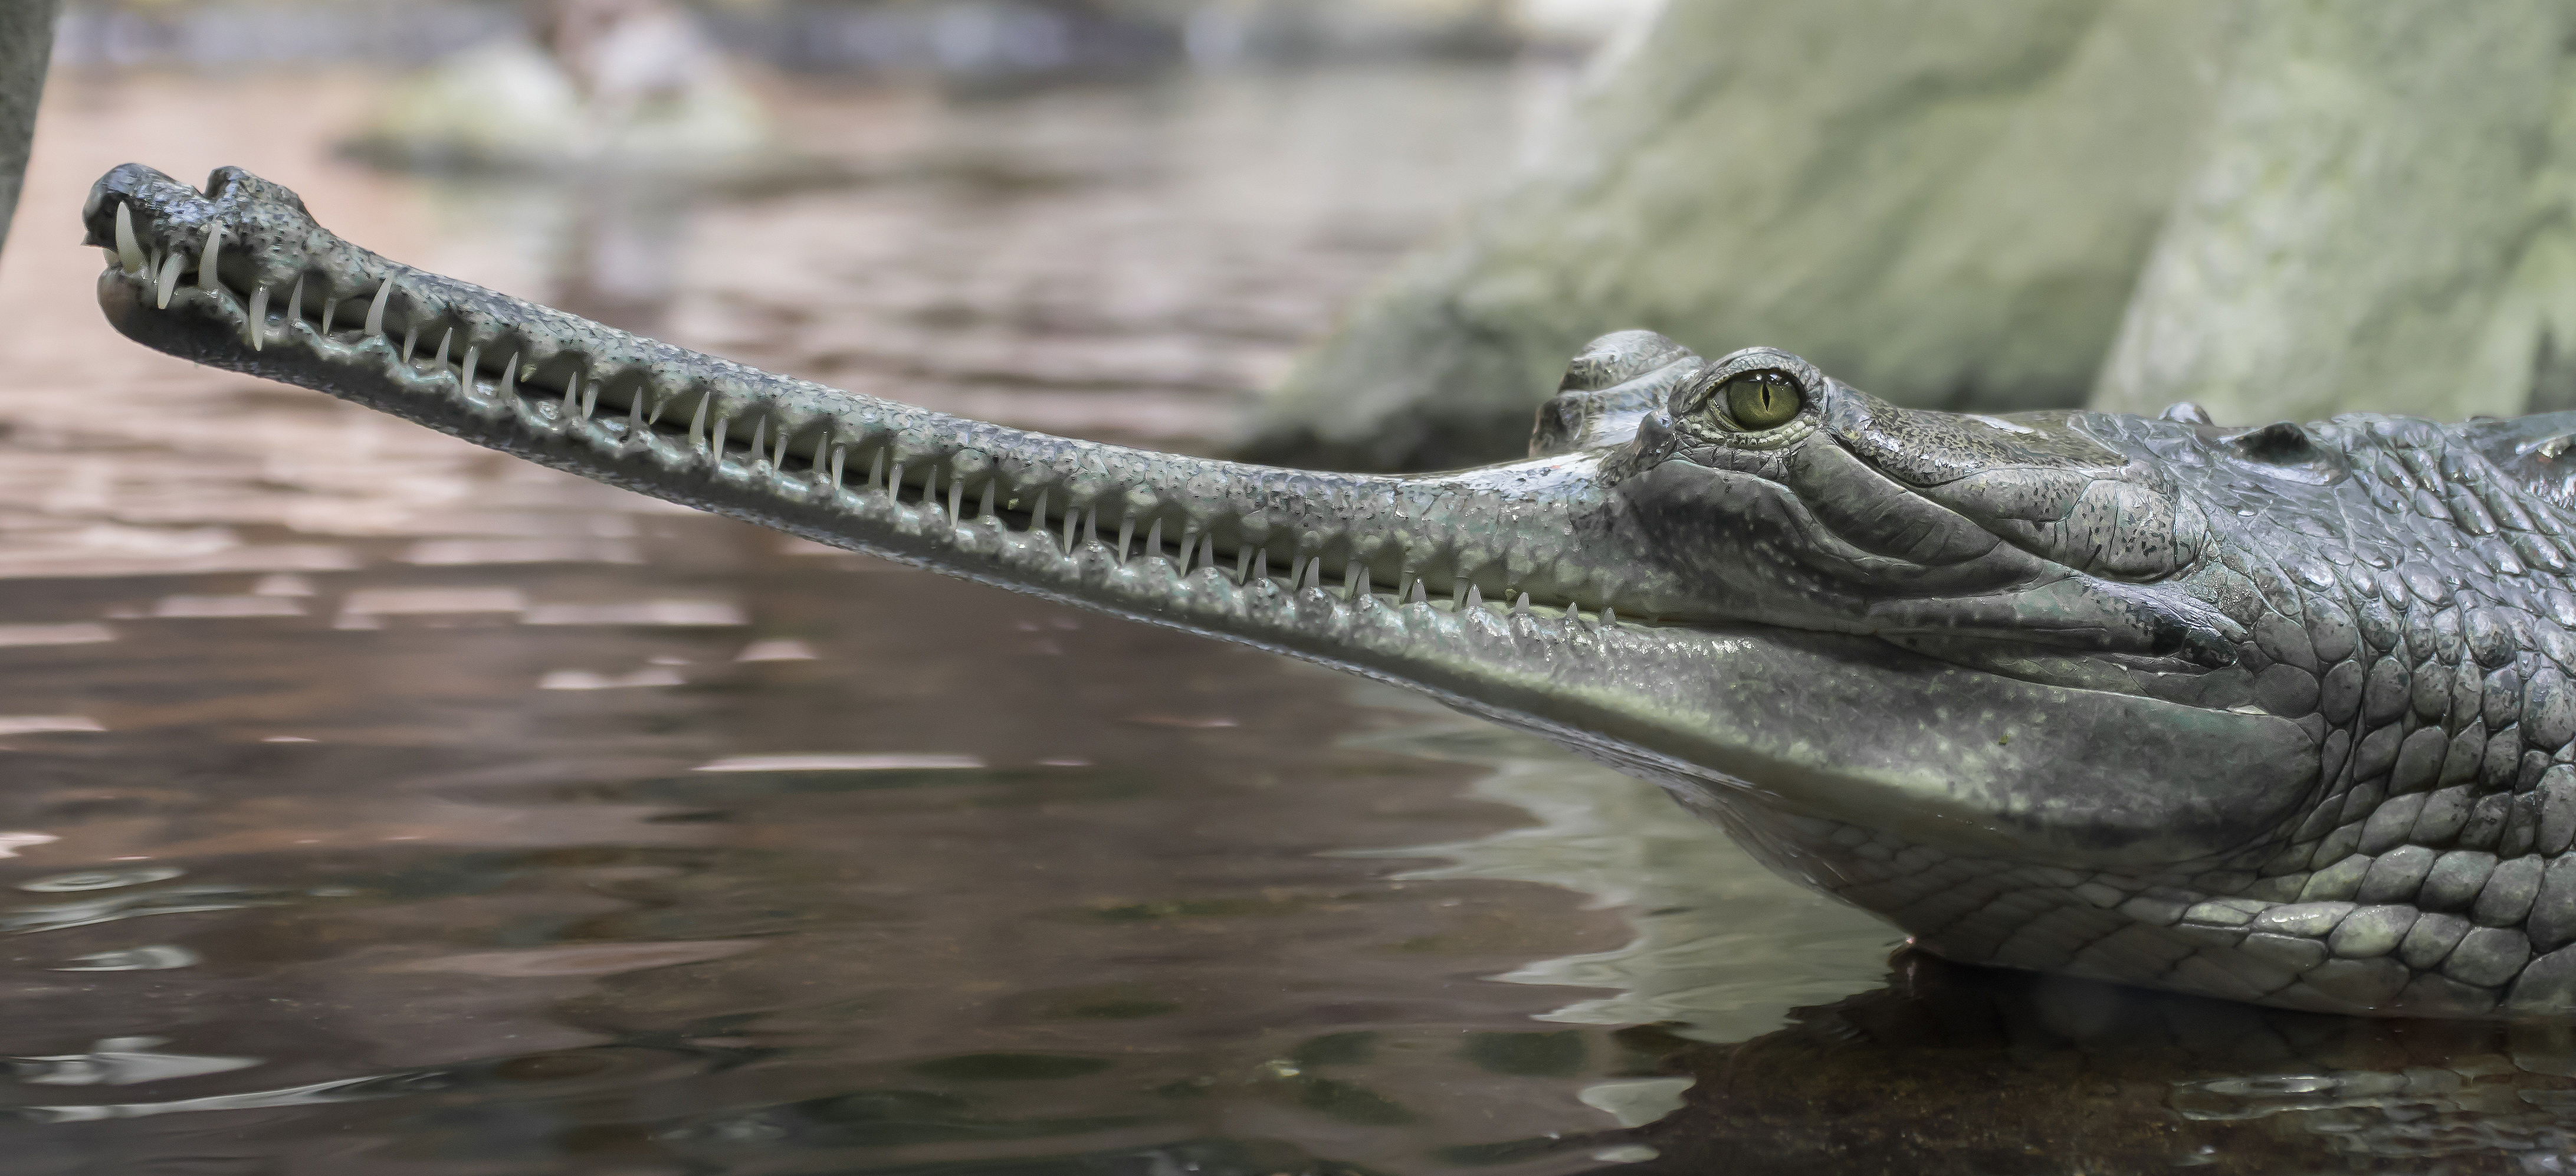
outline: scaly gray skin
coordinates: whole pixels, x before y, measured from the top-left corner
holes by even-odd
[[[226,168],[199,191],[130,164],[103,178],[82,214],[90,241],[110,252],[97,294],[120,331],[176,356],[320,389],[548,465],[832,543],[1111,613],[1273,649],[1411,687],[1657,781],[1786,873],[1886,916],[1943,956],[2316,1010],[2474,1017],[2576,1014],[2576,706],[2571,484],[2558,462],[2576,417],[2450,425],[2374,415],[2248,430],[2077,411],[1993,418],[1896,409],[1768,348],[1705,361],[1654,335],[1610,335],[1577,360],[1526,461],[1420,478],[1322,474],[1192,459],[1026,433],[769,375],[391,262],[329,235],[286,189]],[[1748,428],[1731,402],[1764,378],[1796,412],[1772,428]]]

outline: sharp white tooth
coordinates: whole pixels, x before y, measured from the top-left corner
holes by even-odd
[[[223,226],[218,224],[209,228],[204,248],[200,258],[198,272],[198,284],[201,289],[212,291],[218,285],[218,256],[224,232]]]
[[[1031,517],[1031,524],[1029,529],[1032,534],[1041,534],[1047,530],[1047,505],[1048,491],[1042,488],[1035,501]]]
[[[1118,541],[1119,563],[1125,564],[1134,536],[1134,524],[1132,518],[1122,519]]]
[[[1470,582],[1464,600],[1464,606],[1472,610],[1483,607],[1483,602],[1479,585]]]
[[[1237,566],[1234,575],[1237,586],[1248,586],[1253,549],[1247,546],[1238,548]]]
[[[1305,568],[1304,587],[1320,591],[1321,556],[1310,557]]]
[[[889,501],[899,503],[903,480],[904,466],[900,463],[896,463],[891,466],[890,474],[885,484],[885,492]]]
[[[1425,582],[1417,577],[1413,582],[1410,594],[1410,602],[1417,604],[1427,604],[1427,588]]]
[[[986,482],[981,493],[978,515],[979,519],[989,521],[996,519],[995,508],[997,477]]]
[[[406,365],[411,363],[416,346],[418,334],[418,325],[415,321],[408,329],[401,350],[401,362]]]
[[[714,422],[710,450],[713,457],[713,469],[721,470],[724,460],[727,430],[729,425],[729,418],[717,417]]]
[[[299,275],[291,292],[289,303],[282,327],[282,331],[291,337],[292,328],[299,323],[301,318],[301,303],[305,280],[303,276]]]
[[[263,349],[266,307],[268,298],[268,291],[264,286],[256,289],[253,294],[247,316],[248,339],[255,352]]]
[[[594,414],[602,381],[592,379],[585,388],[580,408],[580,416],[585,421],[590,420]]]
[[[627,424],[626,441],[640,443],[645,435],[644,404],[648,397],[649,384],[640,384],[633,390]],[[818,470],[822,466],[823,451],[818,443],[815,465]]]
[[[830,456],[830,473],[832,489],[837,492],[841,489],[843,482],[844,463],[846,454],[845,447],[833,447]]]
[[[949,525],[953,528],[959,524],[964,490],[962,477],[953,475],[949,491],[948,514]]]
[[[689,429],[689,443],[692,448],[701,448],[710,407],[713,398],[711,393],[704,393],[699,401]]]
[[[1373,590],[1370,580],[1370,573],[1366,564],[1354,557],[1346,563],[1344,573],[1345,601],[1355,602],[1363,596],[1371,594]]]
[[[765,415],[756,420],[754,435],[750,443],[750,463],[756,469],[766,462],[766,419]]]
[[[568,418],[577,410],[579,403],[578,399],[582,372],[576,370],[568,375],[558,415],[559,418]],[[722,432],[719,428],[719,438]]]
[[[442,335],[434,355],[433,367],[444,370],[453,336],[453,328],[448,328]],[[291,313],[288,320],[292,321]]]
[[[1530,596],[1526,591],[1519,593],[1513,607],[1512,612],[1527,615],[1530,611]]]
[[[1464,579],[1453,579],[1452,596],[1453,611],[1458,609],[1463,608],[1469,586]]]
[[[384,318],[391,291],[391,277],[386,277],[380,286],[379,290],[373,297],[364,324],[364,332],[368,337],[384,334]]]
[[[925,470],[924,484],[920,494],[919,502],[924,508],[935,507],[937,502],[937,479],[940,469],[934,464]]]
[[[330,298],[325,301],[321,318],[320,333],[327,338],[331,333],[337,305],[339,300],[335,298]]]
[[[872,457],[865,490],[874,490],[880,485],[884,471],[888,450],[879,449]]]
[[[1253,580],[1244,581],[1244,586],[1250,586],[1255,580],[1267,582],[1269,575],[1269,567],[1266,547],[1260,549],[1256,555],[1254,565]]]
[[[460,391],[470,393],[475,390],[477,371],[479,360],[479,346],[469,346],[459,369],[459,383]]]
[[[1215,545],[1212,533],[1201,536],[1200,544],[1204,559],[1204,566],[1210,570],[1218,568],[1218,562]]]
[[[184,257],[175,250],[168,257],[161,268],[156,284],[156,309],[166,309],[172,294],[176,288]]]
[[[1070,506],[1064,520],[1063,547],[1068,555],[1073,552],[1076,542],[1076,524],[1082,513],[1080,506]]]
[[[1615,607],[1606,606],[1601,610],[1600,623],[1606,627],[1616,627],[1618,623]]]
[[[1150,524],[1146,544],[1146,553],[1151,556],[1158,557],[1163,555],[1162,538],[1162,525],[1158,515]]]
[[[1183,531],[1179,544],[1180,561],[1178,567],[1181,572],[1186,573],[1191,569],[1193,560],[1197,554],[1197,532],[1194,524],[1185,522]]]
[[[130,205],[120,201],[117,210],[114,234],[117,253],[121,269],[128,275],[136,274],[146,267],[146,258],[137,240],[133,225]]]
[[[514,355],[504,369],[502,380],[499,387],[499,396],[506,401],[515,401],[517,395],[515,386],[519,375],[523,353]]]

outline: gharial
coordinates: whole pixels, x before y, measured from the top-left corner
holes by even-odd
[[[1304,657],[1419,690],[1658,782],[1785,874],[1883,915],[1940,956],[2320,1011],[2464,1017],[2576,1015],[2576,463],[2567,460],[2576,414],[2452,424],[2374,415],[2224,429],[2185,405],[2156,420],[2071,410],[1988,417],[1898,409],[1766,347],[1708,360],[1644,331],[1607,336],[1576,359],[1523,461],[1428,476],[1361,476],[1231,464],[1026,433],[772,375],[389,261],[331,235],[288,189],[228,167],[199,190],[132,163],[101,179],[82,212],[88,242],[108,251],[97,297],[119,331],[178,357],[319,389],[544,464],[819,540],[1062,601]]]

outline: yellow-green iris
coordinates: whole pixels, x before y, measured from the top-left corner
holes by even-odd
[[[1751,430],[1770,429],[1787,423],[1795,417],[1802,405],[1802,396],[1796,383],[1783,373],[1771,371],[1747,372],[1728,380],[1722,389],[1728,414],[1739,427]]]

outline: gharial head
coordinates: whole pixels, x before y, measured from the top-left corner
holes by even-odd
[[[1279,650],[1418,689],[1660,781],[1808,880],[1838,889],[1829,841],[1855,830],[1941,856],[2011,863],[2069,879],[2257,878],[2338,793],[2348,667],[2382,578],[2393,584],[2425,536],[2403,524],[2354,531],[2352,504],[2397,491],[2355,472],[2425,423],[2362,420],[2253,430],[2061,410],[1999,417],[1901,409],[1846,386],[1785,351],[1753,347],[1710,362],[1644,331],[1608,336],[1576,360],[1525,461],[1397,478],[1265,468],[1043,436],[834,390],[679,349],[390,261],[333,237],[288,190],[232,168],[215,171],[203,192],[136,164],[101,179],[82,214],[91,242],[109,253],[97,296],[121,332],[173,355],[321,390],[543,463],[813,538],[1149,622]],[[2522,568],[2554,576],[2568,566],[2559,549],[2515,533]],[[2489,447],[2500,464],[2521,460],[2501,432]]]

